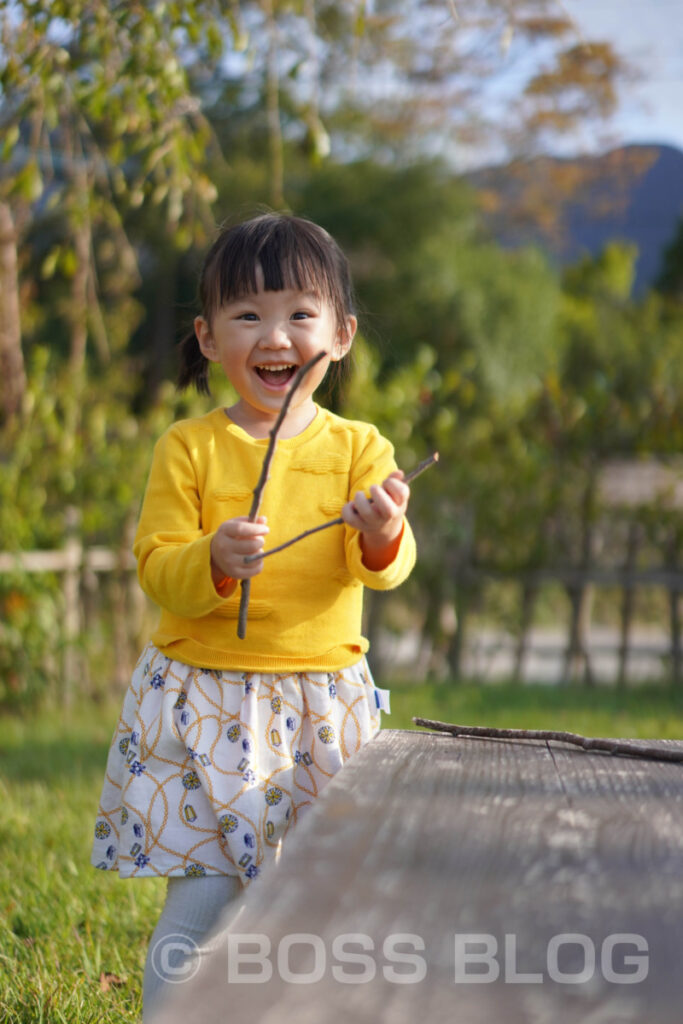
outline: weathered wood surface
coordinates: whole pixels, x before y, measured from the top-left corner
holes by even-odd
[[[192,981],[177,986],[177,996],[160,1018],[167,1023],[246,1021],[264,1024],[336,1022],[410,1024],[422,1020],[435,1024],[488,1024],[499,1019],[514,1024],[627,1024],[681,1024],[683,1007],[683,766],[589,753],[554,742],[510,742],[391,730],[383,732],[337,775],[287,841],[280,863],[249,890],[242,908]],[[325,951],[325,976],[311,984],[282,980],[277,958],[282,939],[295,933],[319,936]],[[267,935],[273,975],[265,984],[229,980],[229,955],[255,949],[236,936]],[[339,958],[334,942],[344,935],[360,936],[377,969],[372,981],[345,984],[332,976],[335,966],[349,976],[354,969],[342,957],[363,951],[350,940]],[[623,958],[639,954],[635,946],[616,946],[605,967],[600,954],[609,952],[610,935],[638,936],[646,975],[637,983],[623,984],[606,977],[610,964],[622,983],[637,965]],[[488,936],[489,965],[479,968],[456,957],[456,943],[468,935]],[[310,941],[291,947],[286,963],[293,974],[306,974],[316,965]],[[399,952],[423,958],[425,978],[415,983],[415,964],[395,964]],[[496,981],[475,981],[475,970],[493,971],[495,959],[500,972]],[[384,967],[406,972],[403,984],[384,977]],[[406,946],[391,945],[399,932],[413,937]],[[578,934],[581,945],[571,945],[568,934]],[[595,969],[590,971],[590,946],[595,950]],[[466,946],[469,953],[482,952],[485,946]],[[558,981],[558,971],[574,979]]]

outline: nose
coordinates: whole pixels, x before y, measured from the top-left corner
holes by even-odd
[[[279,321],[273,322],[265,322],[263,328],[259,342],[259,347],[278,350],[288,348],[292,345],[287,328],[287,324]]]

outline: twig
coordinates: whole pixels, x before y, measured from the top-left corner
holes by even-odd
[[[285,397],[276,420],[269,434],[269,441],[258,481],[254,489],[252,503],[249,514],[249,521],[254,522],[258,514],[265,485],[268,479],[270,466],[275,449],[278,434],[286,415],[293,396],[296,390],[308,371],[326,355],[325,351],[320,351],[313,357],[299,368]],[[241,593],[238,620],[238,637],[243,640],[246,635],[246,630],[251,580],[243,579],[241,583]]]
[[[449,733],[455,736],[471,736],[475,737],[517,740],[553,740],[579,746],[588,751],[600,751],[615,755],[632,756],[661,761],[683,762],[683,750],[679,749],[675,750],[649,746],[641,746],[633,743],[602,738],[591,738],[569,732],[469,726],[465,726],[415,717],[413,721],[416,725],[437,731]]]
[[[279,552],[299,541],[315,533],[336,525],[343,525],[344,519],[340,516],[305,531],[269,550],[256,555],[249,555],[244,557],[245,565]],[[435,452],[416,466],[413,470],[404,476],[404,482],[409,483],[433,464],[439,460],[439,453]]]
[[[449,6],[454,19],[457,23],[461,21],[461,16],[455,4],[454,0],[449,0]]]

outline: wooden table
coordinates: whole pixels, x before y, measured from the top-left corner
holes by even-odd
[[[385,730],[342,769],[286,842],[280,863],[249,889],[243,908],[192,980],[181,986],[162,1020],[168,1024],[231,1022],[257,1024],[320,1024],[324,1021],[375,1024],[534,1022],[597,1024],[680,1024],[683,1019],[683,765],[590,753],[558,743],[468,739],[424,732]],[[270,981],[244,982],[247,971],[273,971]],[[261,949],[256,964],[248,966],[244,957]],[[364,962],[349,963],[363,952]]]

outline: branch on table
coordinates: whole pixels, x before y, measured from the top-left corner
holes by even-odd
[[[533,740],[552,740],[578,746],[587,751],[598,751],[613,755],[639,757],[647,759],[674,762],[683,762],[683,750],[648,746],[625,741],[602,738],[592,738],[569,732],[526,729],[500,728],[477,726],[467,726],[414,717],[413,721],[416,725],[436,731],[448,733],[454,736],[463,736],[484,738],[505,739],[516,741]]]

